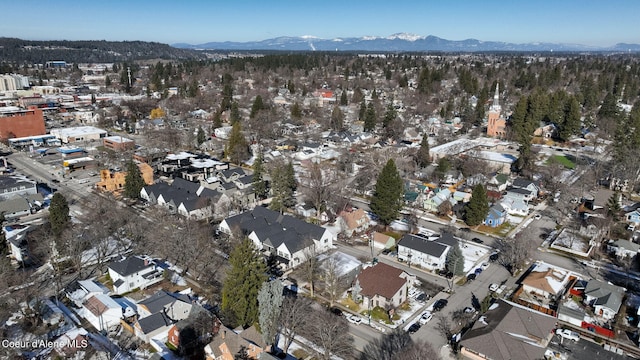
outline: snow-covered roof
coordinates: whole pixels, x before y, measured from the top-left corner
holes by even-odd
[[[214,167],[218,165],[222,165],[225,163],[216,160],[210,159],[196,159],[192,158],[191,161],[191,166],[192,166],[196,168],[210,168]]]
[[[166,159],[169,160],[182,160],[190,158],[195,157],[195,155],[187,152],[181,152],[177,154],[169,153],[171,154],[167,154]]]

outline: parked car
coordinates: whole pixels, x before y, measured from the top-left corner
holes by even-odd
[[[477,311],[471,307],[465,307],[463,310],[464,313],[469,314],[474,313]]]
[[[474,273],[472,273],[467,275],[467,282],[472,281],[476,279],[476,274]]]
[[[414,323],[409,327],[408,332],[410,334],[412,334],[416,332],[420,329],[421,325],[417,323]]]
[[[449,302],[445,299],[438,299],[433,305],[433,310],[435,311],[439,311],[443,309],[448,303]]]
[[[476,268],[474,271],[475,274],[478,275],[482,273],[483,269],[480,267],[481,268]]]
[[[426,311],[424,312],[423,312],[419,320],[419,322],[422,326],[423,325],[427,323],[431,320],[433,316],[431,312],[427,311]]]
[[[428,300],[429,296],[426,294],[424,293],[420,293],[416,298],[416,300],[420,302],[424,302]]]
[[[453,277],[453,273],[452,272],[445,269],[446,270],[438,270],[437,272],[439,275],[449,279]]]
[[[475,237],[471,239],[473,240],[472,241],[476,243],[481,244],[484,242],[482,239]]]
[[[555,333],[564,339],[569,340],[571,340],[577,342],[580,338],[579,334],[576,332],[572,331],[568,329],[557,329]]]
[[[493,284],[490,284],[489,289],[490,291],[494,292],[498,290],[499,286],[499,285],[495,283],[491,283]]]
[[[493,253],[489,256],[489,260],[494,262],[498,260],[499,256],[499,253],[495,252],[496,253]]]
[[[536,214],[534,217],[535,220],[540,220],[541,219],[541,215],[540,214]]]
[[[487,262],[485,262],[481,264],[481,268],[484,270],[486,270],[489,266],[490,264]]]
[[[343,311],[336,307],[332,307],[328,310],[330,310],[330,312],[338,316],[343,316]]]
[[[362,320],[362,318],[356,315],[351,314],[346,316],[347,321],[348,321],[353,324],[357,325],[361,324]]]

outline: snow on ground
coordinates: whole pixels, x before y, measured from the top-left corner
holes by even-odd
[[[325,253],[318,255],[317,258],[318,262],[321,263],[321,268],[326,268],[327,265],[326,260],[330,260],[334,261],[336,273],[341,277],[346,275],[352,272],[356,269],[362,266],[362,262],[356,258],[350,255],[338,251],[328,255]]]
[[[479,266],[478,261],[482,258],[489,255],[489,250],[485,247],[472,244],[468,243],[461,243],[460,247],[461,249],[465,260],[464,265],[464,271],[469,272]]]
[[[521,223],[524,219],[523,217],[511,215],[507,215],[507,221],[511,224],[516,225]]]
[[[560,233],[553,243],[553,245],[570,249],[579,252],[584,252],[588,251],[589,247],[588,241],[582,239],[579,235],[565,229]]]
[[[409,225],[407,223],[400,221],[394,220],[390,225],[391,228],[397,231],[402,231],[407,232],[411,229],[409,229]]]

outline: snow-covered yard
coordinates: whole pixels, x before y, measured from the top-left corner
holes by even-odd
[[[464,271],[468,272],[476,268],[479,264],[480,259],[487,256],[490,250],[485,247],[472,244],[468,243],[461,243],[460,247],[461,249],[465,260],[464,265]]]
[[[578,234],[575,233],[564,228],[557,237],[553,243],[551,247],[560,250],[567,251],[585,256],[587,256],[590,251],[590,246],[589,241]]]

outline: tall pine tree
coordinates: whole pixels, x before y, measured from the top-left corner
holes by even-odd
[[[246,160],[249,156],[249,151],[247,142],[242,132],[242,128],[239,121],[233,124],[225,150],[225,154],[231,162],[239,165],[242,161]]]
[[[138,166],[134,161],[131,160],[127,162],[127,172],[125,177],[125,181],[123,193],[124,197],[132,199],[137,199],[140,197],[140,193],[145,184]]]
[[[53,235],[58,238],[67,227],[70,220],[68,203],[66,199],[60,192],[56,192],[52,198],[49,208],[49,221]]]
[[[376,114],[373,102],[372,102],[368,104],[364,117],[364,131],[367,132],[375,130],[377,120],[376,119]]]
[[[427,167],[431,163],[430,158],[430,150],[429,146],[428,137],[426,133],[423,135],[421,143],[416,155],[416,162],[418,166],[422,168]]]
[[[267,280],[265,263],[261,254],[255,249],[254,245],[250,239],[244,238],[233,250],[229,258],[230,267],[227,272],[227,275],[222,288],[222,309],[229,317],[234,326],[240,326],[247,327],[255,324],[258,320],[259,314],[258,295],[263,283]]]
[[[262,153],[259,153],[253,165],[253,171],[254,169],[253,178],[253,188],[257,199],[261,200],[267,198],[267,185],[264,179],[264,169]]]
[[[483,185],[479,184],[474,187],[472,192],[472,196],[466,207],[466,223],[470,226],[474,226],[478,225],[482,223],[486,217],[489,211],[489,204],[486,192]]]
[[[370,207],[373,212],[378,216],[380,221],[385,225],[389,225],[393,221],[397,219],[404,202],[404,188],[402,179],[397,169],[393,159],[389,159],[378,177],[375,188],[375,192],[371,200]]]

